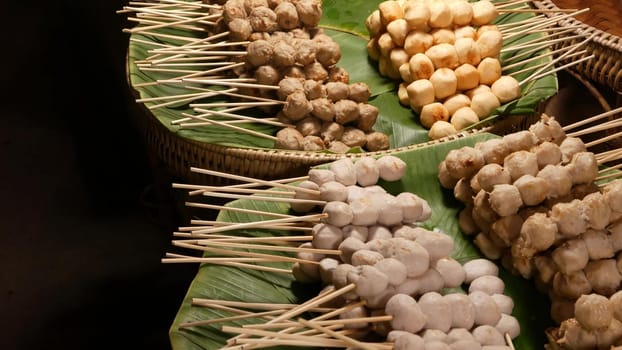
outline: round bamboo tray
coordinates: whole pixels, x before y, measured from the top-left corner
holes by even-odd
[[[543,0],[534,2],[536,7],[542,9],[577,9],[590,7],[590,11],[580,14],[576,18],[570,17],[561,21],[557,24],[563,27],[579,27],[574,31],[578,34],[594,35],[593,39],[584,48],[588,51],[580,58],[595,55],[594,59],[583,62],[572,67],[575,71],[596,82],[612,89],[618,94],[622,94],[622,2],[618,0]],[[582,39],[576,39],[571,41],[555,44],[555,49],[578,43]]]

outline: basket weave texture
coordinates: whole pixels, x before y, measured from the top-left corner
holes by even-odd
[[[591,80],[609,87],[618,93],[622,93],[622,1],[616,0],[543,0],[534,2],[536,7],[542,9],[578,9],[590,7],[590,11],[580,14],[576,18],[572,17],[560,21],[559,25],[563,27],[578,27],[574,32],[581,34],[594,35],[593,39],[584,47],[587,51],[583,56],[575,59],[595,55],[593,59],[582,62],[572,67],[572,69]],[[582,39],[576,39],[556,44],[553,48],[557,49],[579,43]]]
[[[216,185],[229,185],[231,181],[218,177],[213,177],[191,172],[190,167],[203,168],[238,175],[268,180],[302,176],[306,175],[312,166],[330,162],[344,157],[379,156],[431,145],[456,139],[483,132],[502,133],[511,132],[525,127],[534,121],[533,116],[511,116],[490,127],[460,133],[438,140],[396,148],[385,151],[358,153],[341,154],[301,151],[290,151],[274,149],[257,149],[235,148],[200,142],[185,138],[171,132],[155,117],[145,108],[141,108],[145,114],[141,121],[147,150],[157,157],[165,166],[168,172],[184,181],[195,184]]]

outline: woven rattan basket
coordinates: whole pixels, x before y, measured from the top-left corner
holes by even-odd
[[[618,0],[543,0],[534,2],[535,6],[542,9],[579,9],[589,7],[590,11],[580,14],[576,18],[572,17],[563,20],[558,24],[563,27],[578,27],[575,32],[594,36],[593,40],[586,46],[584,57],[594,54],[595,58],[573,66],[572,69],[589,79],[613,89],[618,94],[622,94],[622,2]],[[556,48],[577,43],[580,39],[574,39],[577,40],[559,43]]]
[[[375,152],[341,154],[270,149],[234,148],[188,139],[170,131],[143,104],[138,104],[140,115],[137,122],[144,138],[148,152],[160,162],[172,176],[189,183],[211,185],[226,185],[232,183],[222,178],[203,175],[190,171],[191,167],[202,168],[244,176],[263,179],[280,179],[305,175],[312,166],[330,162],[345,157],[378,156],[430,145],[441,142],[445,142],[477,133],[486,132],[502,135],[524,129],[538,120],[547,102],[543,100],[532,114],[524,115],[510,115],[496,120],[492,125],[459,133],[448,137],[424,143]],[[130,90],[137,99],[140,95],[132,86],[128,73],[127,82]]]
[[[184,181],[197,184],[224,185],[222,178],[208,176],[191,172],[190,167],[203,168],[245,176],[264,179],[273,179],[293,177],[305,175],[312,166],[333,161],[343,157],[359,157],[365,155],[373,156],[387,154],[448,141],[481,132],[490,132],[498,134],[503,134],[523,129],[537,120],[539,113],[527,116],[523,115],[517,115],[504,118],[491,126],[454,135],[443,139],[392,149],[386,151],[344,154],[266,149],[252,149],[228,147],[200,142],[185,138],[171,132],[154,116],[143,106],[142,130],[148,151],[163,163],[168,172]]]

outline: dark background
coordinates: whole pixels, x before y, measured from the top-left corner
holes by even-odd
[[[126,3],[120,0],[62,1],[43,1],[21,0],[3,4],[1,65],[0,106],[0,349],[169,349],[168,330],[197,267],[190,265],[163,265],[159,261],[170,248],[171,231],[182,223],[169,185],[172,180],[148,154],[136,121],[144,117],[134,102],[125,80],[125,57],[129,37],[121,31],[127,24],[124,16],[114,13]],[[563,74],[560,78],[560,95],[546,108],[549,113],[568,118],[596,114],[600,108],[581,85]]]
[[[168,330],[197,267],[192,265],[164,265],[159,262],[170,247],[171,233],[179,221],[166,189],[157,191],[162,185],[160,170],[149,158],[135,121],[142,116],[133,101],[125,80],[125,57],[129,36],[121,31],[127,24],[124,16],[114,13],[126,3],[118,0],[64,1],[36,1],[23,0],[3,3],[0,94],[0,349],[169,349]]]

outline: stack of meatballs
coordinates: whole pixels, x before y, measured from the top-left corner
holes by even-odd
[[[487,0],[469,2],[463,1],[384,1],[367,19],[366,23],[371,39],[368,44],[369,57],[378,61],[380,74],[395,79],[402,79],[398,92],[401,103],[410,107],[419,114],[421,124],[429,130],[430,139],[436,139],[453,134],[489,116],[500,105],[516,99],[521,96],[521,89],[517,81],[511,76],[503,76],[499,56],[503,41],[501,31],[491,22],[499,15],[495,5]]]
[[[315,151],[326,150],[343,153],[357,146],[370,152],[389,149],[389,140],[386,134],[372,130],[379,112],[377,108],[367,103],[372,93],[365,83],[350,84],[348,71],[336,66],[341,57],[339,44],[317,27],[322,15],[321,0],[276,1],[272,0],[229,0],[223,6],[223,16],[230,38],[242,42],[249,41],[244,59],[247,64],[235,72],[241,77],[254,78],[258,84],[278,86],[279,90],[267,89],[245,89],[243,93],[283,101],[282,109],[270,111],[278,114],[279,121],[294,126],[284,128],[277,132],[276,147],[281,149]]]
[[[528,279],[533,279],[540,290],[548,294],[552,302],[551,317],[561,325],[560,342],[570,349],[584,348],[581,341],[594,340],[587,348],[608,348],[622,341],[622,323],[614,318],[606,322],[606,326],[581,328],[584,338],[576,337],[577,328],[586,322],[577,322],[575,305],[581,297],[593,293],[607,299],[620,290],[622,278],[622,180],[616,180],[604,185],[602,191],[594,182],[599,169],[595,154],[588,152],[581,139],[566,136],[558,122],[553,118],[543,115],[541,120],[526,130],[481,142],[473,146],[450,151],[439,167],[439,179],[443,187],[453,189],[455,197],[464,203],[465,207],[460,214],[460,227],[465,234],[474,236],[474,242],[489,259],[499,259],[506,268]]]
[[[295,263],[292,270],[296,279],[301,282],[321,284],[339,289],[353,283],[357,287],[330,305],[335,307],[354,306],[351,310],[339,315],[344,319],[371,316],[391,315],[391,321],[379,323],[357,322],[346,327],[357,330],[359,336],[370,335],[381,336],[394,343],[394,349],[484,349],[510,349],[506,342],[505,335],[515,338],[520,333],[520,324],[512,315],[513,300],[504,294],[505,284],[498,276],[498,267],[488,259],[474,259],[463,265],[451,257],[454,247],[453,239],[444,233],[425,229],[418,224],[431,217],[431,209],[426,201],[408,191],[393,196],[377,184],[380,179],[390,182],[399,181],[407,170],[406,164],[396,156],[384,156],[379,158],[363,157],[354,162],[348,158],[335,161],[326,169],[313,169],[309,171],[309,180],[299,183],[300,187],[318,191],[316,196],[300,191],[296,198],[320,200],[326,202],[320,209],[328,216],[312,228],[313,241],[300,247],[340,251],[339,256],[300,252],[297,257],[309,263]],[[303,212],[316,209],[314,203],[292,203],[292,210]],[[466,293],[448,289],[465,287]]]

